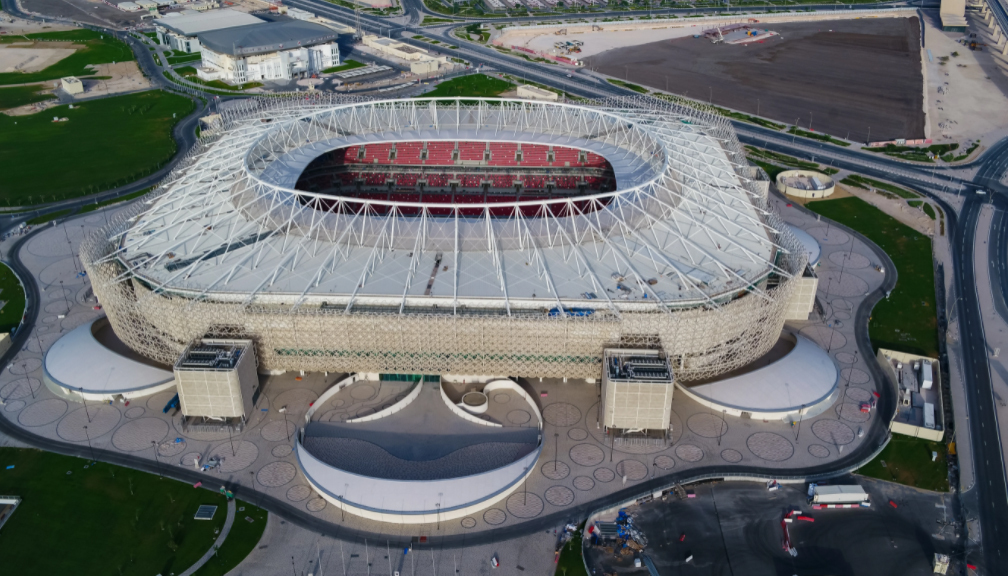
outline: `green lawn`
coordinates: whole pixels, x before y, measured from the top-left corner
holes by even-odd
[[[898,483],[923,489],[945,492],[949,491],[946,446],[942,443],[932,442],[895,433],[889,443],[877,457],[856,472],[861,475]],[[931,462],[932,451],[938,452],[937,461]]]
[[[27,221],[26,223],[32,226],[36,226],[47,223],[53,220],[67,216],[72,212],[72,209],[65,209],[38,216]]]
[[[0,110],[5,110],[28,104],[56,98],[53,94],[49,93],[45,94],[40,93],[39,91],[48,87],[41,84],[20,86],[4,88],[0,88]]]
[[[207,81],[191,76],[189,76],[185,79],[190,82],[200,84],[209,87],[234,92],[263,86],[263,84],[258,82],[250,82],[240,85],[232,85],[220,80]]]
[[[231,530],[215,556],[196,572],[193,576],[223,576],[250,554],[260,540],[266,526],[267,512],[250,504],[237,500],[238,509]],[[244,511],[239,509],[245,507]],[[252,522],[247,521],[251,518]]]
[[[5,525],[0,540],[0,554],[4,573],[17,574],[131,575],[180,574],[214,546],[215,530],[222,528],[226,517],[226,499],[220,494],[142,472],[101,463],[85,468],[87,461],[32,449],[0,448],[0,494],[20,495],[22,503]],[[246,512],[237,514],[235,526],[248,514],[256,518],[251,526],[229,534],[226,543],[234,536],[236,549],[230,560],[234,566],[239,544],[250,551],[262,533],[264,513],[245,503]],[[219,507],[212,521],[197,521],[192,518],[200,504],[211,504]]]
[[[344,62],[341,65],[325,69],[322,73],[324,74],[340,72],[366,66],[363,63],[350,59],[342,61]]]
[[[608,79],[609,82],[615,85],[623,87],[639,93],[645,94],[649,93],[647,89],[635,84],[615,79]]]
[[[555,576],[588,576],[586,572],[582,556],[582,543],[581,532],[584,528],[586,522],[582,522],[568,543],[562,548],[555,572]]]
[[[138,198],[151,191],[154,187],[149,187],[136,192],[101,202],[93,204],[86,205],[81,208],[78,213],[81,214],[104,208],[110,205],[121,203]]]
[[[929,238],[900,223],[876,208],[856,197],[808,202],[807,207],[817,213],[853,228],[867,237],[885,251],[895,263],[898,273],[897,283],[889,298],[881,300],[874,308],[869,324],[869,334],[874,348],[885,348],[933,357],[938,357],[937,326],[931,242]]]
[[[873,188],[877,191],[886,191],[898,197],[906,199],[915,199],[920,197],[915,193],[894,185],[855,174],[852,174],[839,181],[843,184],[858,187],[869,190]]]
[[[804,137],[845,147],[850,146],[850,143],[830,136],[826,134],[818,132],[804,130],[793,126],[788,131],[788,133],[798,135]]]
[[[948,155],[959,147],[959,143],[952,143],[950,144],[936,144],[925,147],[908,146],[904,146],[893,144],[886,144],[885,146],[869,147],[862,147],[863,150],[871,152],[883,154],[907,160],[922,162],[933,162],[932,155],[943,156]]]
[[[8,333],[19,325],[25,311],[25,293],[16,275],[6,264],[0,263],[0,300],[5,302],[0,312],[0,333]]]
[[[157,170],[172,158],[177,148],[171,136],[171,128],[194,108],[192,100],[159,90],[140,93],[89,101],[75,105],[72,110],[65,106],[54,107],[44,113],[18,117],[0,116],[0,153],[4,166],[0,173],[0,204],[25,205],[84,195],[128,183]],[[53,116],[70,118],[67,122],[52,123]]]
[[[187,54],[183,53],[183,55],[175,56],[171,56],[167,57],[168,64],[171,65],[193,62],[202,60],[202,54],[198,53],[191,54]]]
[[[479,97],[494,97],[515,87],[509,82],[482,74],[474,74],[455,78],[441,83],[432,91],[422,95],[422,97],[456,97],[460,96]]]
[[[45,48],[45,41],[70,41],[85,46],[66,58],[40,71],[31,73],[17,72],[0,73],[0,85],[18,84],[56,79],[67,76],[87,76],[94,73],[86,67],[90,64],[100,64],[135,60],[133,54],[128,45],[116,39],[110,33],[101,33],[86,29],[79,29],[70,31],[29,34],[27,38],[40,41]],[[0,42],[24,42],[25,36],[5,36]]]
[[[198,73],[195,67],[189,66],[185,66],[183,67],[175,68],[174,70],[176,74],[183,77],[194,76]]]

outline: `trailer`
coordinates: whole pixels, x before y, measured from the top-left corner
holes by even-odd
[[[833,505],[859,505],[869,501],[869,496],[860,485],[843,485],[819,486],[814,484],[810,486],[810,503],[826,506]]]

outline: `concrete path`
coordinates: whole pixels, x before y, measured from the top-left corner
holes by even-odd
[[[228,500],[227,511],[227,515],[224,526],[215,542],[213,547],[208,551],[193,565],[181,574],[181,576],[190,576],[198,570],[205,564],[215,555],[217,550],[221,547],[231,528],[235,517],[236,509],[235,499]]]

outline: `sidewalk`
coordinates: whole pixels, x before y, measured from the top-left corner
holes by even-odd
[[[224,526],[214,544],[199,560],[188,569],[181,574],[181,576],[190,576],[198,570],[212,558],[216,554],[218,549],[221,547],[231,528],[236,514],[236,504],[234,499],[229,499],[227,506],[227,514]]]

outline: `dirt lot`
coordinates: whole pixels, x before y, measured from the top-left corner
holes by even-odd
[[[98,0],[21,0],[20,4],[26,10],[50,16],[59,16],[81,22],[117,28],[125,28],[138,25],[141,21],[141,12],[128,13],[121,11]]]
[[[792,124],[799,117],[799,125],[808,129],[811,115],[812,129],[858,140],[867,140],[869,126],[872,140],[924,137],[923,84],[920,49],[920,30],[918,18],[892,19],[776,24],[768,26],[782,35],[751,45],[714,45],[704,38],[684,38],[612,50],[587,59],[587,65],[600,72],[636,83],[665,90],[667,76],[669,91],[713,103]]]

